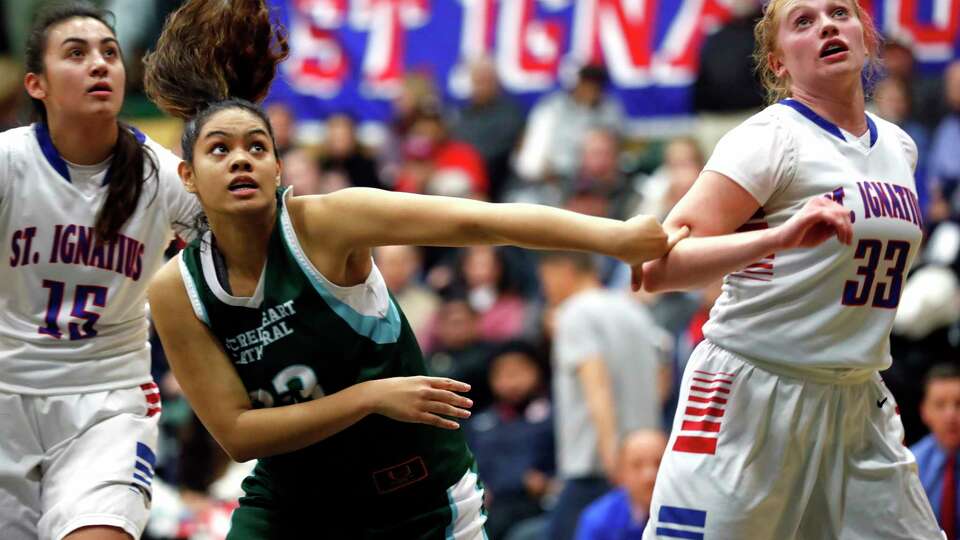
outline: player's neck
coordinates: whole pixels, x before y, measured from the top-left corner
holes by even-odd
[[[207,214],[211,230],[216,240],[217,246],[224,258],[231,276],[241,276],[258,280],[265,264],[269,241],[275,225],[275,210],[267,216],[221,216],[211,213]]]
[[[116,119],[111,117],[90,119],[79,122],[61,118],[49,117],[46,122],[54,145],[62,158],[69,162],[80,165],[91,165],[103,162],[112,154],[118,138],[119,129]]]
[[[846,131],[858,136],[862,135],[867,129],[865,114],[865,104],[862,86],[858,81],[852,88],[839,90],[835,88],[831,91],[798,87],[792,88],[792,97],[809,107],[822,117]]]

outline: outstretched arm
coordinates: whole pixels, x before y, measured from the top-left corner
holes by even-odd
[[[801,210],[783,224],[775,228],[735,233],[759,208],[759,203],[739,184],[717,172],[705,171],[667,217],[664,226],[667,231],[689,226],[691,237],[680,242],[665,256],[642,266],[642,281],[645,289],[652,292],[700,288],[727,274],[741,269],[771,253],[794,248],[815,246],[834,236],[847,245],[852,241],[852,227],[848,209],[824,197],[816,197],[807,202]],[[639,268],[635,268],[635,283],[639,277]]]
[[[260,409],[253,409],[243,384],[226,354],[210,331],[193,313],[177,266],[178,260],[174,259],[157,274],[149,289],[151,313],[172,370],[196,413],[210,432],[232,458],[241,461],[297,450],[318,442],[347,428],[370,414],[379,413],[399,421],[421,423],[448,429],[458,429],[458,423],[438,415],[460,418],[469,417],[470,400],[455,393],[469,391],[469,385],[449,379],[429,377],[401,377],[366,381],[327,396],[299,404]]]
[[[428,245],[461,246],[480,244],[510,244],[528,248],[589,251],[617,257],[631,264],[636,264],[662,256],[671,247],[670,240],[655,219],[649,216],[637,216],[625,222],[611,219],[594,217],[545,206],[528,204],[494,204],[465,199],[390,192],[364,188],[350,188],[323,196],[303,198],[302,229],[308,236],[326,236],[332,230],[336,231],[336,241],[344,251],[383,245]]]

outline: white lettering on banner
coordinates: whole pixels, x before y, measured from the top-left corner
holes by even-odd
[[[960,31],[960,0],[928,0],[932,5],[930,22],[921,21],[919,16],[920,0],[901,0],[884,2],[884,33],[911,44],[916,58],[922,62],[943,62],[951,60],[955,54],[955,41]]]
[[[423,26],[429,19],[430,11],[428,0],[354,0],[350,16],[351,25],[356,28],[369,31],[368,39],[362,67],[364,93],[372,97],[392,97],[398,89],[404,73],[405,30]]]
[[[290,32],[291,54],[289,59],[281,65],[284,73],[299,91],[316,95],[320,97],[332,97],[339,93],[351,67],[335,32],[342,27],[347,17],[347,0],[294,0],[291,7],[290,22]]]
[[[601,61],[607,65],[614,87],[631,91],[655,86],[682,89],[692,83],[698,67],[700,50],[704,37],[730,18],[733,0],[271,0],[285,9],[291,42],[291,59],[282,65],[285,79],[300,93],[333,98],[356,91],[344,86],[359,74],[359,94],[351,97],[355,100],[392,98],[407,69],[405,59],[411,30],[426,29],[413,39],[421,41],[433,25],[454,24],[457,32],[441,32],[429,47],[456,49],[452,65],[447,54],[439,55],[434,73],[454,97],[466,97],[469,89],[466,65],[480,56],[493,57],[503,88],[509,93],[532,93],[553,90],[559,77],[564,79],[585,63]],[[920,63],[937,64],[956,57],[960,30],[960,0],[859,0],[866,11],[878,15],[881,33],[910,42]]]
[[[536,0],[509,0],[501,3],[501,7],[497,30],[497,50],[496,59],[503,86],[510,91],[525,92],[550,89],[554,83],[561,56],[561,43],[564,36],[563,28],[556,20],[547,21],[536,19],[534,15]],[[556,7],[557,2],[542,2],[549,7]]]

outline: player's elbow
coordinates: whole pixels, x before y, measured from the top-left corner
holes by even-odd
[[[240,463],[261,457],[251,445],[242,443],[242,441],[234,440],[227,442],[222,442],[221,446],[231,459]]]
[[[663,270],[662,265],[657,261],[653,261],[643,265],[642,270],[642,285],[644,290],[649,293],[657,293],[666,291],[669,288],[665,278],[666,274]]]

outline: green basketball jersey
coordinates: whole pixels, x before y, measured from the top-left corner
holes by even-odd
[[[227,353],[256,407],[284,406],[325,396],[366,380],[426,374],[421,351],[406,320],[389,293],[375,265],[364,283],[349,287],[336,286],[317,271],[302,250],[286,208],[286,195],[279,195],[276,225],[269,242],[267,261],[254,295],[246,299],[228,294],[218,281],[209,235],[196,240],[180,254],[180,270],[196,315],[209,327]],[[261,459],[251,480],[258,486],[258,503],[294,510],[308,507],[322,513],[325,522],[363,518],[370,527],[389,527],[391,523],[435,507],[437,501],[446,502],[445,490],[459,480],[473,462],[461,432],[395,421],[379,415],[371,415],[347,429],[303,450]]]

